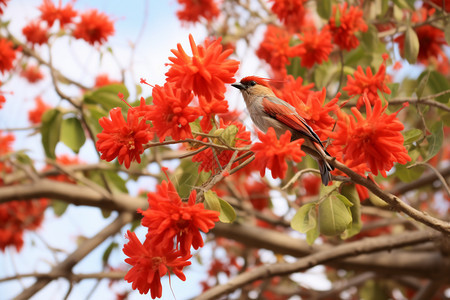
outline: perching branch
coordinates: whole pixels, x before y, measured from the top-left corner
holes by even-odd
[[[327,162],[328,162],[337,169],[343,172],[351,178],[354,182],[364,186],[370,190],[374,194],[379,197],[386,202],[395,210],[402,212],[406,214],[415,220],[424,224],[434,229],[442,232],[446,234],[450,234],[450,223],[438,219],[428,215],[426,213],[419,211],[412,207],[407,204],[397,197],[384,191],[377,185],[372,181],[367,178],[365,178],[357,173],[338,161],[334,158],[330,157],[326,157]]]

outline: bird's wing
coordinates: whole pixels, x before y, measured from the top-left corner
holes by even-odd
[[[298,131],[323,147],[323,145],[316,133],[313,130],[300,115],[296,112],[294,107],[282,100],[275,97],[264,97],[263,100],[263,105],[265,113],[281,122],[287,126],[294,129]]]

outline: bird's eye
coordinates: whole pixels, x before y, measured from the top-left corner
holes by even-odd
[[[255,86],[256,84],[256,82],[252,80],[252,81],[249,82],[250,87],[251,86]]]

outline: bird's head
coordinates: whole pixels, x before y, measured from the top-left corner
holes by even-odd
[[[233,83],[232,86],[240,90],[246,100],[250,96],[275,96],[267,81],[260,77],[253,76],[249,76],[244,78],[238,83]]]

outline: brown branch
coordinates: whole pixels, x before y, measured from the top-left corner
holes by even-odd
[[[414,181],[407,183],[401,183],[396,185],[393,189],[389,191],[391,194],[398,195],[404,194],[409,191],[417,189],[424,186],[432,184],[434,181],[438,180],[438,178],[436,174],[432,172],[427,174],[426,174]],[[436,170],[445,178],[450,176],[450,166],[449,166],[442,168]]]
[[[52,269],[49,273],[49,278],[39,278],[34,284],[27,288],[14,299],[20,300],[21,299],[29,299],[42,289],[56,277],[64,277],[64,274],[71,273],[72,268],[94,249],[109,237],[115,234],[126,224],[132,221],[133,216],[129,213],[124,213],[119,215],[116,219],[93,237],[88,239],[84,242],[62,262],[52,268]]]
[[[431,228],[442,232],[446,234],[450,234],[450,223],[441,220],[428,215],[426,213],[419,211],[412,207],[407,204],[397,197],[384,191],[377,185],[372,181],[367,178],[363,177],[346,166],[338,161],[331,157],[326,157],[326,160],[333,166],[337,169],[343,172],[351,178],[354,182],[364,186],[370,190],[373,193],[389,204],[390,204],[391,208],[397,211],[403,212],[415,220],[424,224]]]
[[[339,259],[348,258],[364,254],[382,251],[419,244],[433,236],[437,238],[438,234],[425,231],[419,232],[415,231],[398,235],[376,237],[343,244],[326,249],[304,257],[293,263],[279,263],[258,267],[235,277],[225,284],[214,287],[204,293],[196,298],[198,300],[217,299],[221,296],[229,293],[245,285],[258,280],[269,278],[276,276],[282,276],[306,270],[318,265],[328,263]]]
[[[18,200],[34,199],[44,197],[56,199],[76,205],[83,205],[97,207],[110,210],[135,212],[137,208],[145,208],[148,204],[145,199],[137,197],[132,197],[127,194],[117,193],[110,195],[105,195],[93,190],[88,187],[45,179],[27,184],[0,187],[0,203],[4,203],[9,201]]]
[[[79,282],[84,279],[105,279],[118,280],[122,280],[127,272],[125,271],[112,271],[108,272],[86,273],[36,273],[20,274],[13,276],[8,277],[0,278],[0,282],[3,282],[25,278],[33,277],[37,279],[50,279],[52,280],[60,278],[65,278],[72,282]]]

